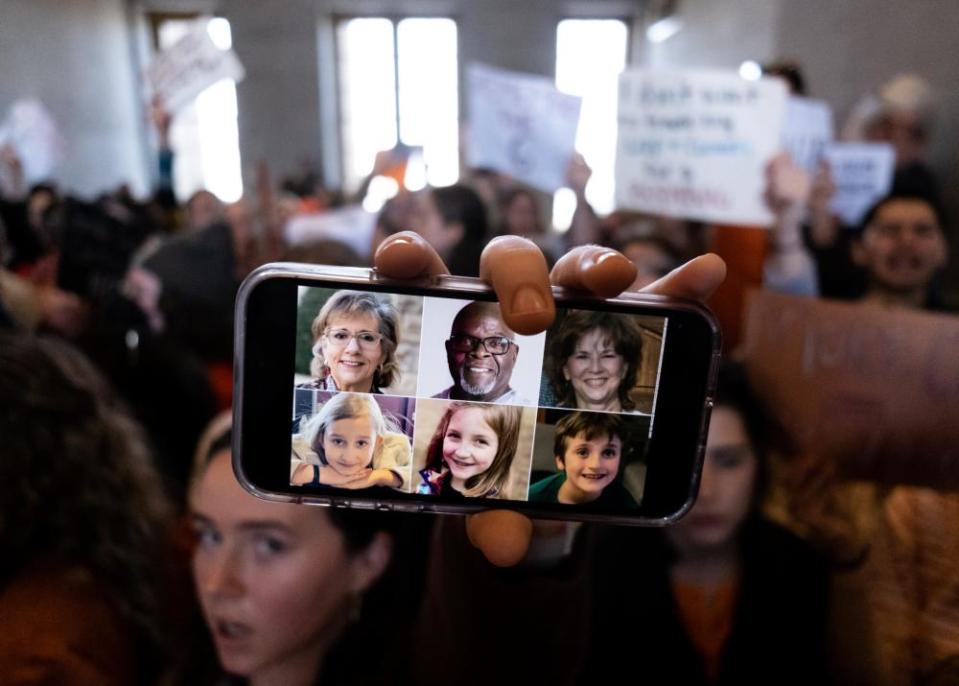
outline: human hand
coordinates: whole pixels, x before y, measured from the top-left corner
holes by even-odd
[[[636,267],[618,251],[590,244],[575,248],[558,260],[552,271],[548,272],[542,252],[531,242],[518,236],[503,236],[489,242],[481,257],[480,276],[494,288],[500,302],[504,320],[514,331],[526,335],[538,333],[549,327],[555,316],[551,284],[610,298],[632,285],[636,275]],[[467,523],[467,533],[472,543],[496,566],[512,566],[521,561],[528,550],[534,526],[530,519],[514,511],[492,510],[469,516]],[[374,264],[381,273],[391,278],[412,279],[449,273],[448,269],[432,247],[420,235],[406,231],[392,235],[381,244],[374,257]],[[641,290],[647,293],[705,301],[725,278],[726,265],[717,255],[707,254],[694,259]]]
[[[37,289],[38,303],[41,314],[41,322],[48,327],[69,338],[74,338],[80,335],[86,327],[90,314],[89,305],[77,295],[54,287],[44,286]]]
[[[828,247],[834,243],[840,228],[840,222],[831,209],[831,202],[837,190],[830,166],[825,160],[821,160],[812,181],[812,187],[809,201],[811,236],[814,243],[821,247]]]
[[[342,474],[327,466],[324,466],[319,468],[319,480],[321,484],[340,488],[355,489],[365,488],[371,485],[374,470],[367,468],[362,469],[350,474]]]
[[[779,215],[788,210],[802,207],[809,201],[812,187],[812,181],[807,173],[800,167],[796,165],[788,153],[783,152],[775,156],[768,164],[766,168],[766,181],[765,198],[768,205],[775,214]]]
[[[161,148],[169,148],[169,132],[172,121],[172,114],[167,110],[160,96],[156,95],[151,99],[150,112],[151,121],[157,133]]]
[[[579,153],[574,153],[567,168],[566,175],[566,184],[570,188],[580,197],[585,193],[585,189],[592,175],[592,170],[586,162],[584,157]]]

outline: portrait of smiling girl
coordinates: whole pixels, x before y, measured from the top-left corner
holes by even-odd
[[[383,486],[398,488],[408,481],[403,477],[409,468],[410,444],[408,439],[383,412],[374,397],[368,394],[336,393],[331,396],[312,417],[304,420],[300,434],[294,437],[291,481],[293,485],[322,485],[353,489]]]
[[[425,466],[419,473],[422,479],[417,490],[423,494],[497,498],[503,497],[519,444],[523,412],[522,407],[456,401],[448,403],[425,450]]]

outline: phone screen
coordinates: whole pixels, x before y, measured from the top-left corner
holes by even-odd
[[[645,496],[648,449],[657,430],[657,402],[670,317],[560,306],[551,329],[535,336],[519,335],[505,326],[496,301],[298,285],[297,289],[290,426],[290,488],[309,493],[344,493],[379,499],[396,495],[454,503],[469,499],[521,502],[532,508],[565,506],[614,513],[640,508]]]

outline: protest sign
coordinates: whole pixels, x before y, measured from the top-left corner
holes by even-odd
[[[779,79],[744,80],[736,74],[723,72],[642,70],[620,75],[617,155],[616,160],[616,199],[620,208],[719,223],[767,225],[773,220],[764,200],[765,166],[780,147],[780,133],[786,98],[786,87]]]
[[[814,174],[826,146],[834,141],[834,128],[832,111],[828,104],[823,101],[792,96],[787,99],[782,130],[782,148],[789,153],[795,163],[811,175]]]
[[[20,99],[12,104],[4,121],[0,126],[0,149],[8,145],[12,146],[21,162],[26,183],[31,184],[51,179],[64,156],[65,143],[57,125],[48,111],[40,101],[33,99]]]
[[[825,157],[828,162],[836,189],[830,208],[847,226],[856,226],[871,206],[888,193],[891,188],[895,163],[895,153],[893,147],[884,143],[836,143],[827,147],[824,152]]]
[[[222,50],[215,45],[207,30],[208,19],[201,19],[196,21],[187,33],[171,47],[160,54],[146,70],[147,79],[167,110],[172,112],[193,101],[196,96],[208,87],[223,79],[232,79],[238,82],[243,79],[245,72],[233,50]]]
[[[468,149],[469,164],[475,168],[490,168],[509,175],[545,192],[551,193],[564,186],[566,170],[573,154],[581,103],[580,98],[565,94],[557,90],[550,78],[501,70],[474,63],[467,69],[470,127]]]
[[[885,308],[859,303],[832,302],[757,291],[752,294],[747,307],[744,352],[749,377],[761,399],[802,450],[836,461],[848,476],[885,482],[959,488],[959,355],[959,317]]]
[[[355,250],[358,255],[365,258],[369,256],[376,215],[365,210],[359,204],[317,213],[295,215],[289,220],[285,228],[285,239],[287,244],[296,245],[322,239],[333,240],[343,243]]]

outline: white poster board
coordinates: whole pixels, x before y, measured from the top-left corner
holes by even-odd
[[[64,139],[55,121],[44,105],[37,99],[23,99],[14,101],[0,127],[0,149],[8,145],[12,146],[21,162],[25,182],[29,185],[39,182],[51,180],[64,157],[66,147]]]
[[[479,64],[471,64],[467,72],[470,126],[467,154],[470,166],[477,168],[490,168],[513,177],[545,192],[551,193],[564,186],[567,167],[573,154],[581,103],[581,98],[558,92],[552,80],[546,77],[502,70]]]
[[[732,72],[657,70],[626,71],[620,76],[617,154],[616,159],[616,201],[620,208],[718,223],[768,225],[773,219],[764,199],[766,165],[780,147],[780,133],[787,94],[786,84],[777,79],[745,80]]]
[[[829,209],[848,226],[856,226],[873,204],[890,192],[892,184],[895,164],[895,151],[891,145],[883,143],[835,143],[825,149],[824,154],[829,165],[836,190]]]
[[[222,50],[215,45],[207,30],[208,19],[201,19],[196,21],[189,31],[171,47],[161,53],[146,70],[146,75],[155,95],[159,96],[165,108],[172,112],[191,102],[199,93],[222,79],[232,79],[237,82],[241,81],[246,73],[233,50]]]
[[[353,205],[322,212],[296,215],[289,220],[284,230],[285,242],[289,245],[297,245],[317,240],[334,240],[345,244],[354,250],[361,257],[365,258],[369,256],[376,215],[365,210],[359,205]]]
[[[811,175],[815,173],[824,150],[834,139],[834,119],[830,106],[824,101],[792,96],[787,99],[782,130],[782,148],[789,153],[795,163]]]

